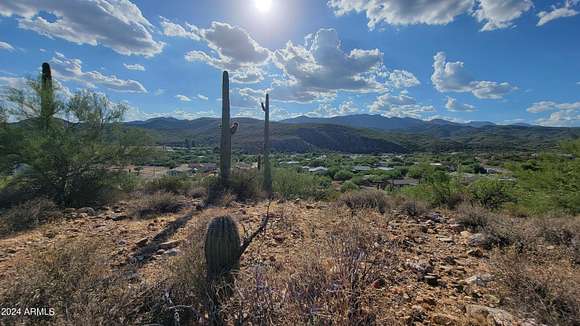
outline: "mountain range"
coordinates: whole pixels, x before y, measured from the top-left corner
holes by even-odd
[[[303,116],[271,123],[271,141],[273,150],[283,152],[333,151],[353,153],[379,153],[390,152],[395,153],[457,151],[500,151],[537,150],[553,148],[562,140],[580,138],[580,128],[560,128],[523,125],[497,125],[491,122],[473,122],[465,124],[452,122],[440,119],[428,121],[410,118],[390,118],[378,115],[351,115],[328,118],[313,118]],[[196,145],[219,146],[220,118],[202,118],[191,120],[181,120],[173,118],[154,118],[144,121],[136,121],[124,123],[127,127],[145,130],[160,144],[180,146],[185,143],[185,139],[191,139]],[[249,118],[232,118],[241,125],[232,139],[234,148],[247,153],[259,153],[263,145],[263,120]]]

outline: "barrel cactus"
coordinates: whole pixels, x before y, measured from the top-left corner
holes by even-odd
[[[240,237],[237,225],[230,216],[221,216],[213,219],[210,223],[206,234],[205,245],[205,255],[207,266],[207,276],[210,281],[214,281],[222,277],[227,280],[231,278],[231,272],[238,269],[241,251]]]

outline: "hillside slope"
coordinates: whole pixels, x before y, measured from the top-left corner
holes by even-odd
[[[313,121],[327,121],[320,123],[301,123],[271,122],[272,150],[286,152],[333,151],[355,153],[366,153],[383,152],[402,153],[420,151],[453,151],[474,150],[497,151],[538,150],[554,148],[561,140],[580,138],[580,128],[554,128],[534,126],[529,127],[512,125],[504,126],[477,123],[477,127],[452,123],[430,122],[407,118],[396,120],[376,120],[375,116],[365,115],[365,119],[373,120],[367,126],[362,119],[357,127],[326,123],[337,119],[317,119]],[[192,139],[196,144],[208,146],[219,146],[219,128],[220,120],[216,118],[201,118],[193,120],[180,120],[172,118],[157,118],[145,121],[129,122],[127,126],[145,130],[152,134],[159,144],[182,145],[186,138]],[[233,140],[233,147],[252,154],[261,151],[263,139],[263,121],[249,118],[234,118],[241,124]],[[390,128],[399,122],[408,127],[395,129]],[[379,130],[381,121],[389,123],[382,128],[391,130]]]

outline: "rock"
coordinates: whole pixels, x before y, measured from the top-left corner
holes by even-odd
[[[432,286],[436,286],[439,285],[439,281],[437,276],[432,274],[428,274],[423,277],[423,281],[428,284]]]
[[[114,215],[111,219],[114,221],[118,221],[123,220],[128,218],[128,216],[124,214],[120,214],[118,215]]]
[[[68,214],[74,213],[77,211],[73,208],[65,208],[63,211],[63,213]]]
[[[378,289],[382,288],[386,286],[386,282],[383,278],[379,278],[372,283],[373,288]]]
[[[446,243],[452,243],[455,241],[451,238],[447,237],[440,237],[442,238],[438,238],[438,240]]]
[[[13,254],[17,252],[17,250],[13,248],[7,248],[3,251],[8,254]]]
[[[464,230],[464,229],[463,225],[462,225],[458,223],[454,223],[449,225],[450,229],[455,232],[460,232]]]
[[[179,254],[180,250],[176,248],[171,248],[173,249],[170,249],[164,252],[165,255],[172,256],[177,256],[175,255]]]
[[[436,313],[431,316],[431,321],[436,325],[457,325],[459,321],[456,317],[446,314],[440,313]]]
[[[274,235],[273,238],[276,242],[280,243],[284,242],[285,238],[283,235],[281,235],[277,234],[279,235]]]
[[[162,243],[159,246],[160,249],[162,249],[166,250],[174,248],[178,246],[183,241],[179,240],[172,240],[174,241],[170,241]]]
[[[89,207],[84,207],[77,210],[78,213],[83,213],[88,215],[89,216],[93,216],[97,213],[96,212],[93,208]]]
[[[408,262],[407,261],[406,266],[413,270],[415,272],[421,275],[424,275],[433,271],[433,266],[429,261],[425,260],[421,260],[417,262]]]
[[[482,274],[480,275],[475,275],[464,280],[462,281],[465,283],[469,285],[475,285],[485,287],[493,278],[493,276],[489,274]]]
[[[126,245],[127,243],[127,241],[121,239],[121,240],[116,241],[116,244],[122,246]]]
[[[469,256],[480,258],[484,256],[484,255],[483,251],[479,248],[475,248],[468,251],[467,254]]]
[[[141,247],[145,246],[146,243],[147,245],[148,239],[146,236],[145,238],[143,238],[136,242],[135,244],[137,247]]]
[[[412,307],[411,318],[409,318],[413,321],[419,322],[425,320],[427,316],[426,310],[420,305],[413,305]]]
[[[83,219],[90,217],[89,216],[89,214],[85,213],[78,213],[77,217]]]
[[[315,206],[311,204],[307,204],[306,207],[308,209],[314,209],[315,207]]]
[[[482,325],[505,326],[512,325],[516,324],[517,320],[514,316],[507,312],[503,310],[479,305],[474,305],[470,304],[465,306],[466,316],[473,322],[477,322],[478,325]]]
[[[477,233],[470,236],[468,242],[469,245],[475,247],[480,247],[487,248],[491,247],[492,242],[490,237],[487,235],[483,233]]]

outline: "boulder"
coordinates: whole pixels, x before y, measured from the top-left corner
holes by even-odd
[[[502,326],[515,325],[517,321],[515,317],[511,314],[503,310],[479,305],[469,304],[465,306],[466,314],[470,322],[473,322],[479,325]]]

